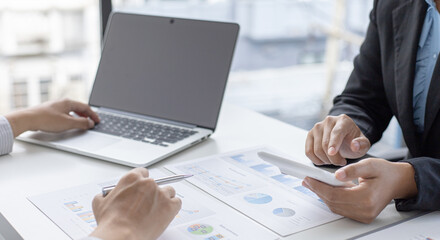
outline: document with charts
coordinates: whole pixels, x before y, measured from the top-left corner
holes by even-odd
[[[280,238],[267,229],[251,221],[244,216],[222,203],[183,183],[175,183],[170,185],[176,189],[177,194],[182,200],[182,208],[170,225],[159,239],[162,240],[226,240],[249,239],[262,239],[275,240]],[[117,180],[94,184],[90,184],[27,198],[69,236],[73,239],[79,239],[84,237],[91,233],[97,226],[91,207],[92,200],[95,195],[100,193],[103,186],[107,186],[117,182]],[[154,169],[150,171],[150,176],[154,178],[164,177],[166,175],[170,175]]]
[[[169,170],[177,174],[191,174],[195,176],[187,180],[191,183],[263,225],[282,236],[285,236],[338,219],[342,217],[331,212],[323,202],[312,192],[301,185],[302,180],[297,178],[281,174],[278,168],[265,162],[258,157],[257,152],[263,151],[278,153],[274,149],[263,147],[218,155],[166,167]]]

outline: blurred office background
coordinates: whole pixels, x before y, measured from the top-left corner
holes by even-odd
[[[114,10],[159,15],[237,22],[242,26],[225,98],[225,102],[242,106],[307,130],[325,117],[334,96],[342,91],[353,67],[352,60],[356,55],[365,35],[373,0],[112,0]],[[100,16],[98,0],[0,0],[0,114],[41,103],[48,100],[66,97],[86,102],[94,79],[100,53]],[[401,147],[402,142],[399,128],[394,119],[382,141],[376,148],[378,152]]]

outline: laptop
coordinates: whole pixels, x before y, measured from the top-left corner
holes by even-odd
[[[95,80],[90,96],[89,105],[99,114],[101,121],[94,129],[87,131],[73,130],[57,134],[41,132],[26,132],[17,139],[24,141],[55,148],[133,167],[145,167],[205,140],[215,131],[240,27],[234,23],[217,22],[154,16],[116,12],[111,15],[106,31],[102,53]]]

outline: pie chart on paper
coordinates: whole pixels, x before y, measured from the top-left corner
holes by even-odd
[[[295,215],[295,211],[289,208],[277,208],[273,210],[273,214],[280,217],[290,217]]]
[[[264,204],[268,203],[272,201],[272,197],[269,195],[262,193],[252,193],[245,196],[244,197],[244,201],[245,199],[248,203],[255,204]]]

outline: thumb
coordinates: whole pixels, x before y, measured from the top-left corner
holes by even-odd
[[[335,176],[338,180],[343,181],[350,181],[355,180],[359,178],[364,178],[364,179],[376,177],[377,173],[375,169],[376,165],[376,162],[372,159],[364,159],[357,163],[352,164],[339,169],[335,172]]]
[[[86,130],[94,127],[95,123],[91,119],[84,117],[69,117],[70,127],[70,128],[75,129],[81,129]]]
[[[360,154],[362,156],[367,153],[367,152],[370,148],[371,145],[369,140],[364,136],[362,136],[357,138],[356,138],[351,141],[350,148],[352,152]]]

